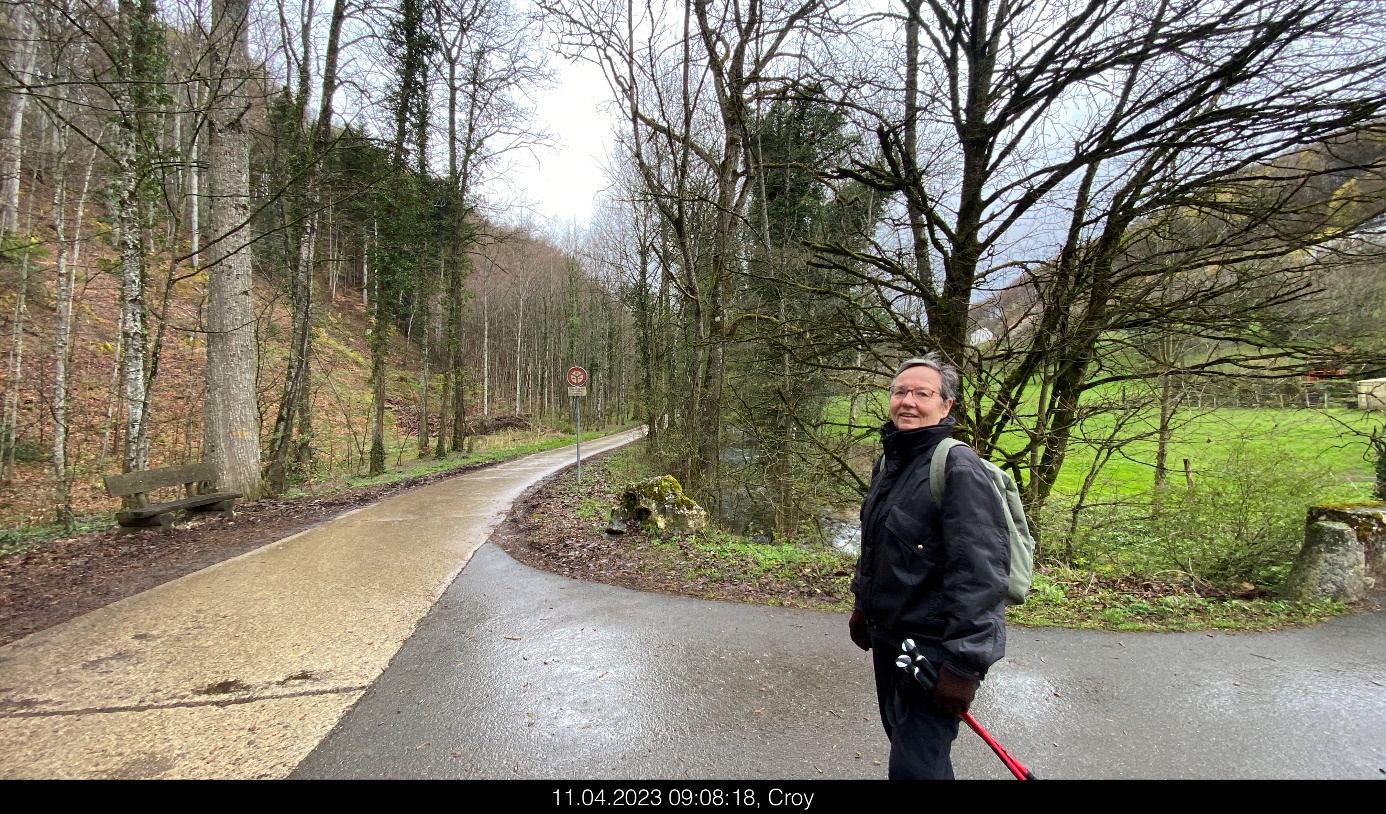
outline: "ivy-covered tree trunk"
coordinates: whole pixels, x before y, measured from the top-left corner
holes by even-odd
[[[372,476],[382,474],[385,470],[384,419],[386,394],[385,389],[385,375],[389,335],[391,327],[387,293],[382,290],[383,275],[378,272],[375,277],[375,290],[372,296],[373,318],[372,334],[370,339],[372,402],[371,431],[368,473]]]
[[[335,0],[324,51],[324,66],[318,117],[301,160],[304,174],[301,213],[303,220],[298,236],[295,263],[290,275],[291,323],[288,368],[271,438],[269,455],[272,486],[277,491],[285,488],[290,465],[305,469],[311,466],[310,364],[312,351],[312,309],[316,246],[322,197],[322,164],[331,145],[331,122],[334,110],[333,101],[338,82],[337,71],[341,31],[346,11],[346,0]],[[305,69],[300,75],[299,104],[301,111],[306,105],[308,75]],[[306,41],[309,24],[305,21],[304,35]]]
[[[142,121],[152,105],[150,88],[158,59],[154,38],[154,6],[149,0],[122,0],[118,5],[117,30],[117,78],[113,96],[116,104],[117,130],[113,151],[114,175],[112,189],[114,220],[120,271],[120,317],[121,343],[120,374],[125,411],[122,466],[126,472],[147,468],[146,377],[147,334],[144,297],[145,277],[144,226],[140,201],[149,149]]]

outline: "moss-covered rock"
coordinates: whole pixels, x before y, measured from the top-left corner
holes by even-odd
[[[1363,548],[1366,576],[1374,578],[1379,586],[1386,582],[1386,502],[1373,501],[1351,504],[1328,504],[1309,507],[1306,529],[1319,522],[1335,522],[1344,524],[1352,528]]]
[[[684,493],[678,480],[669,474],[629,484],[622,492],[614,517],[629,522],[635,522],[650,528],[678,533],[695,533],[706,529],[708,522],[707,512]]]
[[[1355,529],[1343,522],[1319,521],[1309,525],[1304,545],[1286,581],[1284,595],[1288,598],[1299,601],[1315,601],[1329,599],[1347,603],[1361,600],[1373,584],[1373,580],[1367,576],[1364,549]]]

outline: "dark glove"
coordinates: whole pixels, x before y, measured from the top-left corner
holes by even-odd
[[[934,705],[940,710],[950,715],[959,716],[969,711],[979,683],[974,679],[963,677],[946,668],[940,669],[933,699]]]
[[[863,650],[870,650],[871,643],[867,620],[864,614],[858,610],[854,610],[849,620],[849,632],[853,643]]]

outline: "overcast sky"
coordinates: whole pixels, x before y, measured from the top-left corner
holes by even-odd
[[[536,96],[538,123],[553,136],[553,145],[536,147],[531,155],[517,156],[517,166],[505,178],[516,197],[530,203],[541,226],[555,234],[561,233],[571,221],[583,228],[591,217],[594,203],[607,185],[603,167],[612,137],[613,121],[599,108],[610,96],[602,71],[590,63],[569,61],[555,55],[550,62],[558,80],[554,87]]]

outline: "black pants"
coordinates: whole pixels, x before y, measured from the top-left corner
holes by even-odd
[[[951,758],[951,747],[959,732],[960,718],[939,711],[932,703],[932,693],[926,690],[909,674],[894,663],[901,652],[899,641],[873,629],[871,633],[873,663],[879,708],[884,729],[891,743],[888,774],[890,779],[954,779]],[[940,648],[921,643],[919,650],[939,669],[946,653]]]

